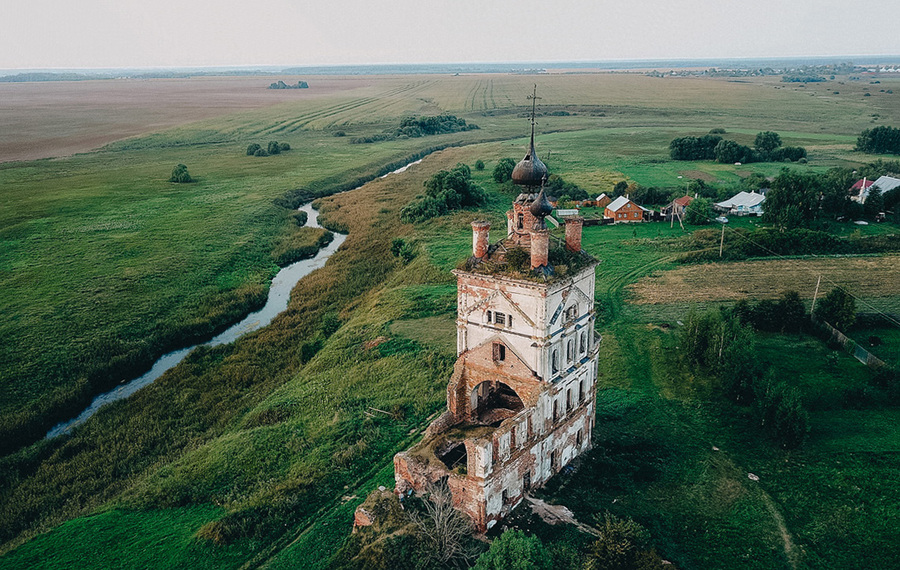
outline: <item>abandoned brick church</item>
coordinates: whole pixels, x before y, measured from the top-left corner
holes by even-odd
[[[490,528],[523,500],[529,489],[543,485],[558,471],[591,446],[599,339],[594,334],[595,259],[581,250],[582,218],[576,217],[565,219],[565,242],[551,236],[544,221],[553,209],[542,189],[548,170],[535,153],[533,119],[531,141],[526,157],[513,170],[513,181],[524,188],[507,213],[506,238],[492,244],[489,239],[490,223],[478,221],[473,223],[473,255],[455,273],[458,284],[457,347],[458,358],[447,389],[447,410],[429,426],[421,443],[394,457],[396,493],[424,492],[429,485],[446,479],[456,507],[471,517],[479,532]]]

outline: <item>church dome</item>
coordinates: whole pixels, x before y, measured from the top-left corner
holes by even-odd
[[[547,166],[536,156],[533,134],[532,137],[529,150],[523,159],[514,167],[511,178],[514,183],[518,185],[529,186],[540,186],[548,173]]]
[[[551,213],[553,209],[552,205],[545,196],[544,189],[542,188],[538,196],[530,206],[530,213],[537,218],[542,219]]]

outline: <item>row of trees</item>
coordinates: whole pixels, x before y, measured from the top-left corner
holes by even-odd
[[[246,150],[246,156],[263,156],[276,155],[282,152],[291,150],[290,144],[286,142],[270,141],[265,148],[256,142],[249,145]]]
[[[700,137],[681,137],[672,140],[669,145],[670,157],[674,160],[714,160],[721,163],[745,163],[765,161],[787,161],[796,162],[806,158],[807,154],[806,149],[802,147],[783,147],[780,134],[770,131],[765,131],[757,134],[753,148],[738,143],[713,134],[704,135]]]
[[[461,208],[478,206],[486,202],[486,192],[471,179],[471,170],[467,165],[459,163],[449,171],[445,170],[440,171],[427,180],[424,184],[426,190],[425,195],[412,202],[403,208],[400,213],[401,220],[405,222],[419,222],[436,217]]]
[[[857,140],[856,150],[868,153],[877,154],[900,154],[900,129],[887,126],[880,126],[870,129],[863,130]]]

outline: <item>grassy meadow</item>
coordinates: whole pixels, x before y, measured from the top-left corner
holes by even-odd
[[[810,163],[791,167],[812,172],[875,159],[852,151],[856,133],[875,124],[900,125],[900,98],[846,78],[806,87],[766,78],[744,82],[599,74],[541,76],[384,76],[324,95],[216,116],[109,144],[94,152],[66,158],[0,164],[0,278],[0,442],[0,568],[143,567],[324,568],[348,537],[353,510],[376,486],[392,484],[391,455],[411,445],[445,404],[446,385],[455,357],[455,281],[449,272],[471,248],[471,219],[490,218],[497,238],[515,190],[492,181],[490,171],[501,157],[520,158],[527,133],[526,96],[537,81],[544,113],[538,120],[538,151],[555,173],[597,195],[621,180],[674,188],[695,177],[731,189],[750,173],[776,174],[783,164],[726,165],[668,160],[668,141],[719,127],[745,145],[761,130],[778,130],[787,144],[807,146]],[[900,556],[892,539],[897,522],[896,407],[845,407],[843,394],[867,384],[871,373],[845,353],[834,353],[814,337],[774,335],[760,339],[763,355],[802,392],[813,416],[811,438],[801,450],[782,451],[758,433],[746,411],[725,401],[715,381],[686,370],[677,359],[677,322],[697,300],[706,308],[733,299],[724,292],[693,295],[727,273],[736,284],[768,260],[717,264],[714,272],[677,264],[686,231],[666,224],[585,228],[584,247],[603,261],[597,268],[598,326],[603,337],[596,445],[574,474],[554,479],[543,498],[568,505],[583,521],[606,509],[642,522],[663,556],[683,568],[771,568],[886,567]],[[183,363],[128,400],[108,406],[66,437],[36,442],[43,430],[171,348],[208,337],[262,302],[280,258],[315,243],[322,233],[296,227],[284,196],[323,196],[372,180],[357,190],[318,200],[323,226],[349,231],[347,241],[323,268],[299,281],[287,310],[269,326],[227,346],[195,350]],[[416,225],[399,223],[398,214],[435,171],[479,159],[488,167],[472,175],[490,194],[481,212],[464,211]],[[481,128],[461,133],[359,144],[350,141],[394,127],[404,115],[454,113]],[[863,287],[855,262],[896,273],[895,256],[816,260]],[[248,143],[289,142],[293,150],[271,157],[246,157]],[[863,295],[874,302],[897,299],[890,274]],[[680,293],[648,304],[639,287],[661,282]],[[389,253],[391,240],[399,236],[413,245],[417,256],[407,264]],[[440,147],[406,172],[378,179],[392,165]],[[175,164],[186,163],[196,183],[176,185],[165,181]],[[772,266],[761,279],[793,284],[785,267]],[[778,294],[760,286],[743,287],[751,300]],[[889,223],[862,231],[896,231]],[[884,331],[886,348],[897,339]]]

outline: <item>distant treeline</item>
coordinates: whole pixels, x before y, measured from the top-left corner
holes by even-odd
[[[294,85],[287,85],[284,81],[280,80],[272,83],[268,86],[268,89],[304,89],[309,88],[308,82],[300,80]]]
[[[391,129],[379,134],[351,139],[350,143],[357,144],[371,143],[398,138],[415,138],[425,136],[480,129],[476,124],[469,124],[463,119],[450,114],[433,116],[411,117],[405,118],[396,129]]]
[[[862,132],[857,140],[856,150],[868,153],[879,154],[900,154],[900,129],[887,126],[881,126],[871,129],[867,129]]]

